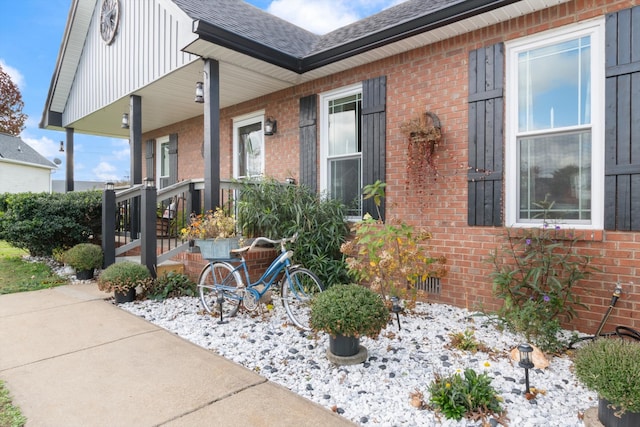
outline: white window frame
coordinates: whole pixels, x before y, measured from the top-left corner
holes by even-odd
[[[325,194],[328,194],[328,179],[329,173],[328,168],[329,128],[329,102],[333,100],[358,94],[362,94],[363,90],[362,83],[359,83],[320,94],[320,110],[319,114],[320,130],[320,191]],[[361,220],[361,217],[346,217],[350,220]],[[361,158],[361,176],[363,172],[362,157],[362,152],[360,152]],[[362,183],[362,175],[360,178]]]
[[[575,229],[604,229],[604,166],[605,74],[604,19],[600,18],[541,33],[506,43],[506,75],[505,172],[505,225],[515,227],[535,227],[537,223],[527,222],[518,222],[518,208],[519,194],[517,137],[518,131],[518,56],[520,52],[588,35],[591,37],[591,146],[591,220],[586,224],[583,220],[578,223],[568,220],[553,220],[554,224],[565,224]]]
[[[167,144],[168,145],[170,141],[170,137],[168,135],[161,137],[156,140],[156,150],[155,154],[156,168],[156,188],[161,189],[161,178],[169,178],[170,175],[166,175],[162,176],[161,174],[162,168],[162,144]],[[171,171],[166,171],[169,173]]]
[[[239,167],[238,132],[239,128],[257,123],[261,123],[261,128],[264,132],[265,110],[261,110],[233,118],[233,135],[232,139],[233,149],[233,177],[237,179],[239,178]],[[260,154],[262,167],[261,176],[264,175],[266,166],[265,161],[266,142],[264,138],[264,133],[262,134],[263,142],[263,149]],[[250,178],[257,178],[254,176]]]

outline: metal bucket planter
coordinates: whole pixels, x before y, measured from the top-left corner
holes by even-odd
[[[230,257],[231,250],[239,248],[239,242],[240,238],[236,237],[220,239],[195,239],[195,246],[199,247],[200,253],[204,259],[226,259]]]

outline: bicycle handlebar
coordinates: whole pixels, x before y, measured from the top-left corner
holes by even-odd
[[[289,242],[294,243],[297,239],[300,233],[296,232],[292,237],[279,239],[280,240],[274,240],[264,237],[259,237],[254,240],[251,245],[244,248],[239,249],[238,251],[244,251],[245,249],[249,251],[254,249],[256,245],[260,242],[264,242],[276,245],[276,244],[280,244],[282,246]]]

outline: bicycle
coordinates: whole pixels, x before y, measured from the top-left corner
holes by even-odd
[[[271,289],[272,285],[278,281],[281,299],[287,314],[292,323],[299,328],[305,330],[310,330],[309,321],[310,302],[314,295],[323,291],[323,287],[316,275],[309,270],[301,266],[292,264],[291,259],[293,251],[287,249],[285,244],[294,242],[298,237],[297,233],[293,237],[274,240],[263,237],[256,238],[250,246],[232,250],[231,253],[240,258],[212,259],[203,269],[198,280],[199,293],[201,302],[207,312],[211,314],[219,314],[222,319],[235,316],[241,304],[247,311],[253,311],[257,309],[261,298]],[[247,265],[244,254],[254,249],[257,243],[265,242],[275,245],[280,244],[280,253],[255,283],[251,282]],[[240,274],[244,271],[244,280]]]

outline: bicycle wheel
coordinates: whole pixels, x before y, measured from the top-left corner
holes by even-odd
[[[305,268],[294,268],[289,270],[288,279],[286,275],[282,281],[281,292],[283,304],[289,318],[297,327],[306,330],[310,330],[309,322],[310,316],[310,302],[315,295],[323,291],[323,288],[320,281],[315,274]]]
[[[237,313],[241,297],[240,289],[243,283],[239,274],[230,264],[222,262],[216,263],[207,265],[201,272],[198,282],[199,293],[201,302],[206,311],[211,314],[220,315],[220,303],[218,300],[220,290],[223,296],[222,305],[222,317],[232,317]]]

